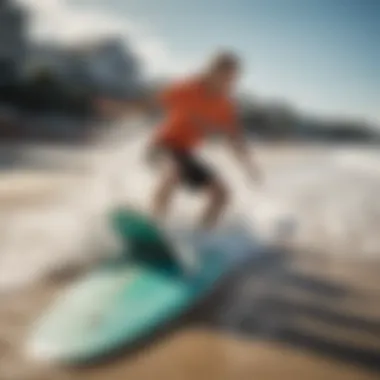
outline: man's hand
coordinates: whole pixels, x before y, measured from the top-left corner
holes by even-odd
[[[144,114],[150,109],[151,105],[151,101],[145,99],[139,100],[127,100],[119,99],[119,100],[107,98],[97,98],[93,100],[94,109],[95,108],[101,116],[112,118],[134,116],[138,114]]]
[[[240,134],[238,135],[232,136],[231,135],[229,139],[230,145],[235,156],[238,160],[247,174],[249,179],[260,186],[263,182],[264,178],[263,174],[259,168],[256,163],[254,163],[252,159],[247,145],[244,140],[243,136]]]

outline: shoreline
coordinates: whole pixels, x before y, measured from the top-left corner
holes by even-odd
[[[378,278],[380,259],[378,255],[366,260],[362,251],[354,247],[355,255],[347,257],[338,254],[339,245],[332,244],[333,249],[327,249],[323,254],[317,249],[294,249],[288,256],[283,252],[263,259],[258,265],[247,266],[234,282],[227,282],[221,292],[188,317],[185,322],[159,340],[147,345],[144,349],[93,369],[79,370],[44,367],[24,356],[24,343],[32,324],[59,292],[81,273],[83,266],[75,265],[16,291],[0,294],[0,380],[101,380],[111,378],[117,380],[191,380],[197,378],[207,380],[249,380],[256,378],[263,380],[293,380],[298,378],[316,380],[373,380],[378,378],[380,358],[380,340],[378,332],[380,328],[380,282]],[[24,172],[18,167],[17,171],[8,172],[14,179],[5,178],[3,203],[11,214],[28,208],[45,211],[64,198],[66,191],[70,192],[88,178],[86,172],[73,170],[52,172],[46,169]],[[291,167],[304,182],[305,170],[330,163],[331,157],[325,157],[324,150],[305,148],[269,148],[258,145],[259,156],[281,180],[281,173]],[[348,162],[347,176],[356,184],[357,169]],[[36,262],[37,258],[30,257],[28,250],[20,263]],[[315,236],[316,241],[325,244],[327,237],[322,234]],[[297,189],[297,177],[293,188],[287,183],[290,192]],[[329,177],[321,177],[320,181],[327,186]],[[338,187],[332,197],[343,196]],[[330,204],[321,202],[316,211]],[[372,160],[362,164],[371,169]],[[356,194],[368,194],[364,188]],[[49,251],[49,260],[57,252]],[[69,213],[76,210],[75,204],[70,208]],[[246,293],[246,280],[251,291]],[[272,190],[278,189],[275,181]],[[11,255],[21,253],[16,249]],[[80,154],[73,161],[82,159]],[[311,202],[306,198],[306,206]],[[367,187],[373,183],[368,180]],[[255,198],[252,205],[257,205]]]

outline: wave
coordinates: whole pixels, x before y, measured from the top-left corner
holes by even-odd
[[[380,153],[362,148],[288,148],[280,152],[272,147],[259,147],[257,153],[266,174],[265,184],[261,187],[254,187],[244,179],[244,175],[220,146],[215,146],[201,153],[219,170],[234,194],[233,204],[223,226],[239,221],[248,226],[257,238],[269,243],[282,233],[290,235],[294,246],[345,256],[376,256],[380,250],[380,203],[378,199],[380,188]],[[146,210],[156,178],[143,162],[142,156],[147,133],[138,128],[123,129],[119,128],[116,135],[108,137],[97,146],[87,163],[88,175],[72,184],[64,196],[57,201],[39,207],[6,214],[2,219],[4,227],[0,240],[0,290],[26,285],[60,268],[71,265],[88,265],[99,257],[117,251],[118,243],[108,229],[106,215],[110,208],[118,204],[132,204]],[[199,197],[179,192],[168,223],[190,225],[200,212],[203,203]]]

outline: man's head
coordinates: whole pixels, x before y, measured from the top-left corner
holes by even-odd
[[[207,70],[207,77],[215,88],[219,91],[226,92],[231,91],[235,84],[238,78],[241,69],[241,65],[240,60],[234,53],[226,51],[218,53],[214,55],[209,63]]]

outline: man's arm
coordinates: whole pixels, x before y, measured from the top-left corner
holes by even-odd
[[[147,98],[135,100],[118,100],[105,98],[97,99],[96,98],[94,102],[95,108],[101,115],[109,117],[123,117],[134,116],[134,115],[147,113],[149,111],[154,107],[155,103],[154,99],[147,97]]]

